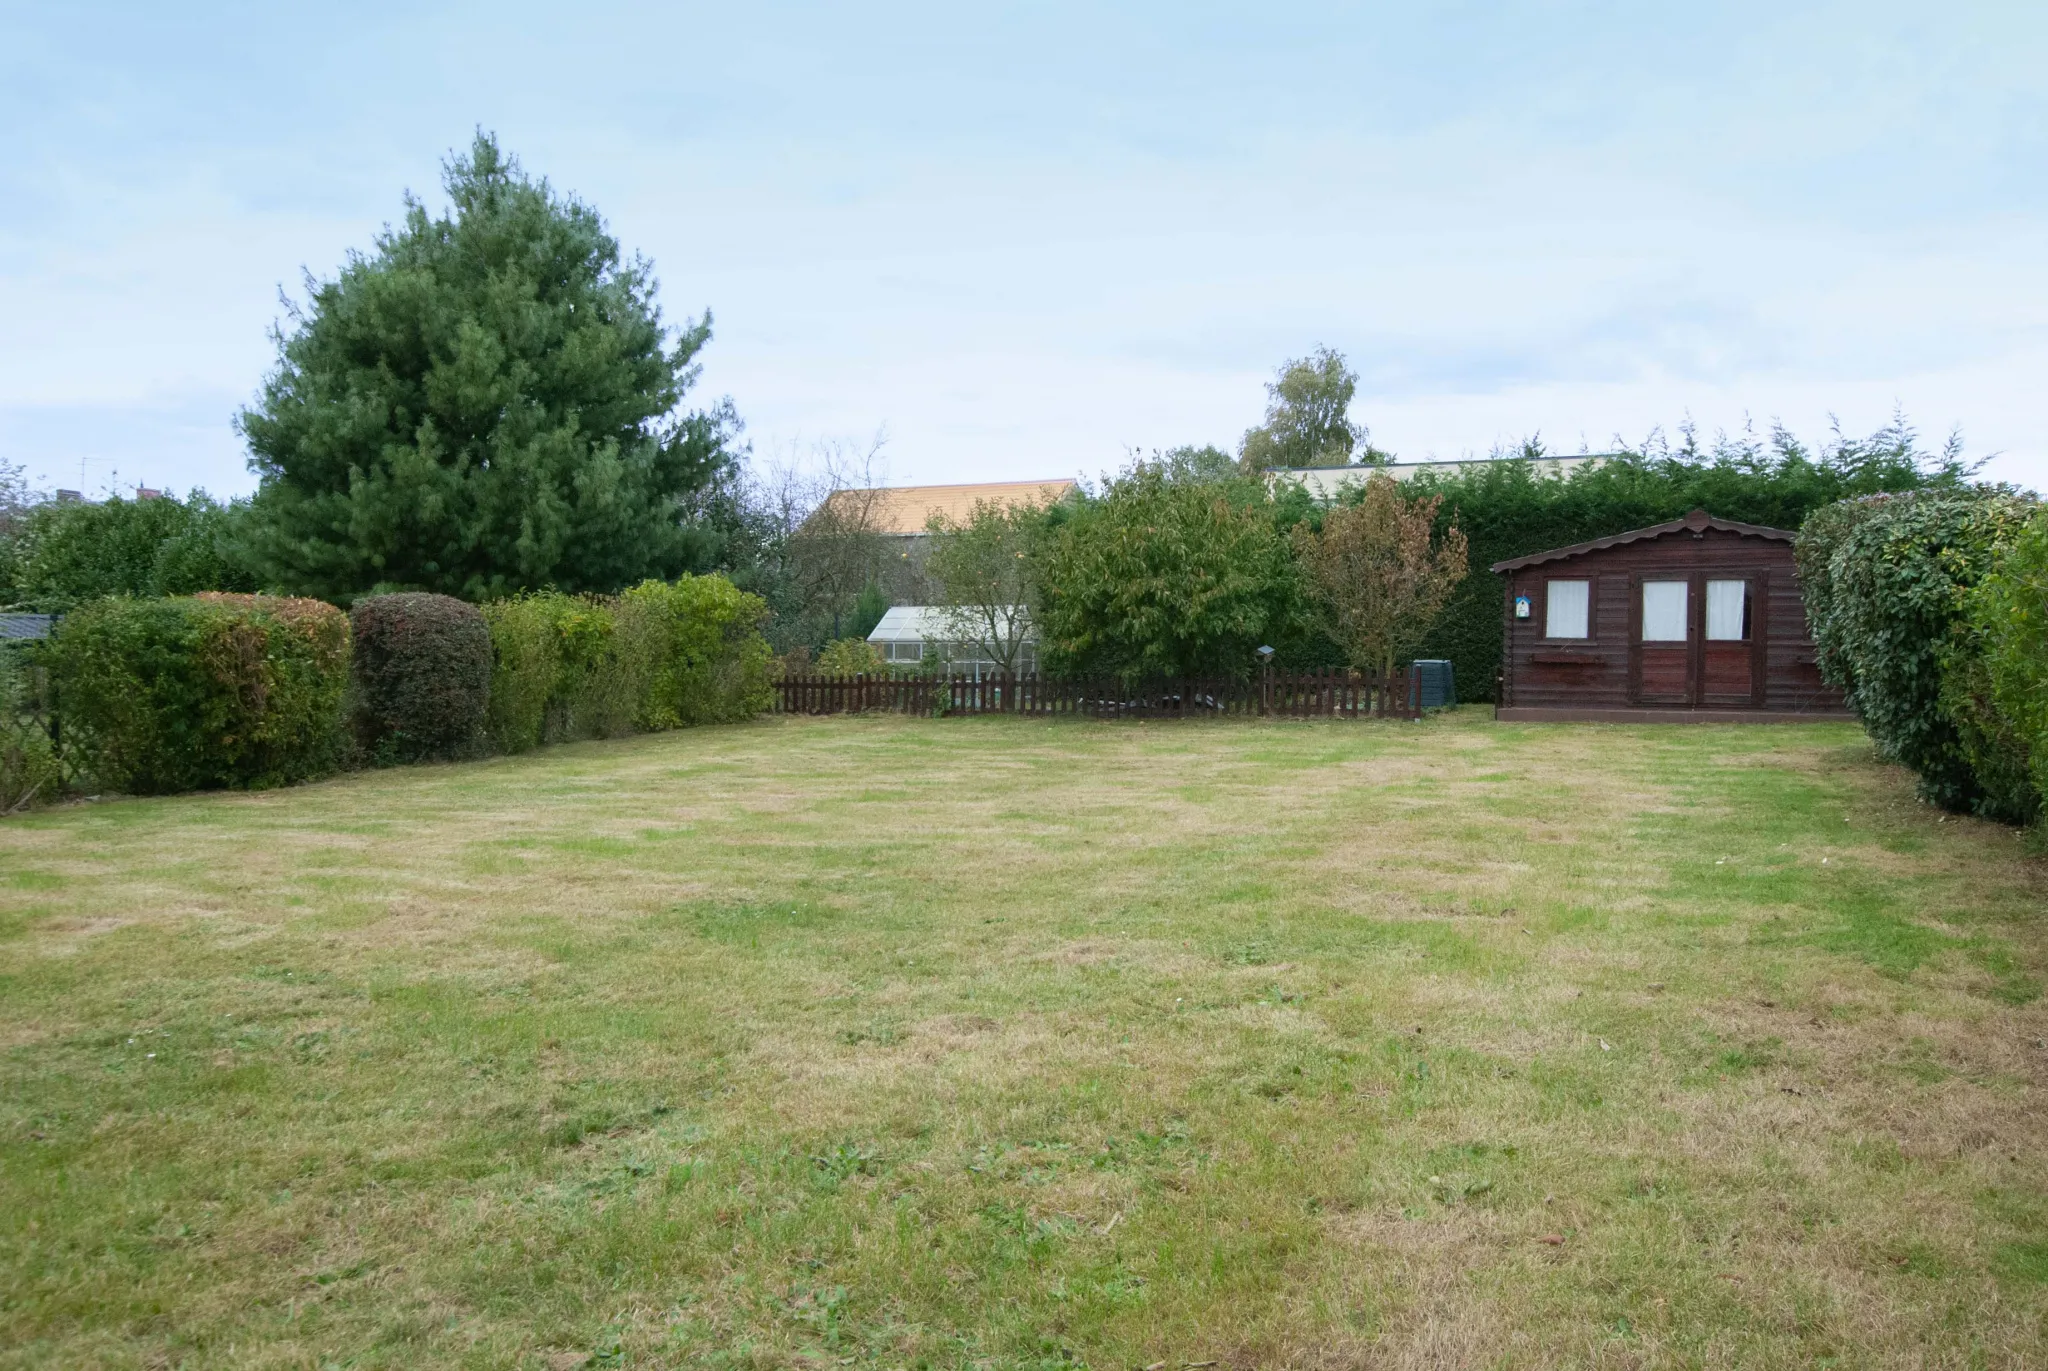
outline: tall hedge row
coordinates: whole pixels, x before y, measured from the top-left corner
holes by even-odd
[[[488,729],[495,748],[513,754],[546,743],[621,735],[633,731],[648,666],[643,646],[630,629],[622,636],[615,600],[540,591],[484,606],[494,650]]]
[[[2032,771],[2029,724],[2000,700],[1999,681],[2016,703],[2027,698],[2027,592],[2026,533],[2039,510],[2032,498],[1993,488],[1956,488],[1867,497],[1818,510],[1803,526],[1795,549],[1821,669],[1857,710],[1882,754],[1915,770],[1923,797],[1945,808],[2024,824],[2040,813],[2041,793]]]
[[[652,580],[611,599],[541,593],[479,607],[437,595],[406,593],[363,598],[349,615],[321,601],[217,593],[177,599],[98,599],[66,616],[42,652],[74,762],[101,788],[143,794],[292,783],[350,766],[525,750],[541,743],[744,719],[770,703],[764,603],[718,577],[688,577],[672,585]],[[50,769],[26,720],[25,679],[8,661],[0,679],[0,755],[0,810]]]
[[[643,690],[639,727],[659,729],[738,721],[766,711],[774,699],[770,682],[771,650],[762,632],[768,616],[766,602],[717,576],[685,577],[674,583],[648,580],[621,596],[621,613],[649,646],[650,671]]]

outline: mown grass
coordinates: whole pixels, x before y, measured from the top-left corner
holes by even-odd
[[[0,824],[0,1366],[1684,1366],[2032,1366],[2048,1359],[2044,870],[2005,829],[1937,817],[1845,726],[1668,729],[1496,725],[1471,709],[1420,724],[1122,725],[1010,720],[781,719],[265,793],[77,805]]]

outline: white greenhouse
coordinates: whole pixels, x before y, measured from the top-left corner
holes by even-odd
[[[951,620],[952,611],[936,606],[896,606],[889,609],[867,638],[892,667],[912,667],[929,663],[949,674],[967,675],[976,680],[1000,673],[1002,667],[991,659],[986,648],[977,643],[957,641]],[[1008,612],[1024,624],[1018,674],[1036,672],[1036,639],[1021,606]]]

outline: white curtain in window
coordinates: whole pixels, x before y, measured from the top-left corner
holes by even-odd
[[[1589,580],[1548,580],[1546,592],[1546,616],[1545,637],[1553,639],[1583,639],[1588,637],[1589,615]]]
[[[1742,580],[1710,580],[1707,584],[1706,611],[1706,638],[1711,641],[1740,641],[1746,638],[1744,628],[1747,582]]]
[[[1645,581],[1642,586],[1642,640],[1646,642],[1684,642],[1687,638],[1688,597],[1689,585],[1686,581]]]

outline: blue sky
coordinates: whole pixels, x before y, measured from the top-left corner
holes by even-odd
[[[1355,416],[1401,457],[1460,456],[1535,431],[1563,451],[1675,424],[1874,428],[1899,405],[1934,439],[1956,424],[1993,475],[2048,489],[2048,6],[2025,4],[825,6],[227,5],[0,5],[0,454],[51,485],[251,488],[230,419],[270,365],[279,293],[367,245],[409,188],[438,204],[439,162],[482,125],[531,169],[598,206],[624,244],[654,260],[670,316],[715,312],[703,396],[732,395],[763,455],[886,434],[885,473],[898,483],[1099,473],[1135,449],[1207,440],[1234,447],[1278,362],[1325,343],[1345,351],[1363,377]]]

